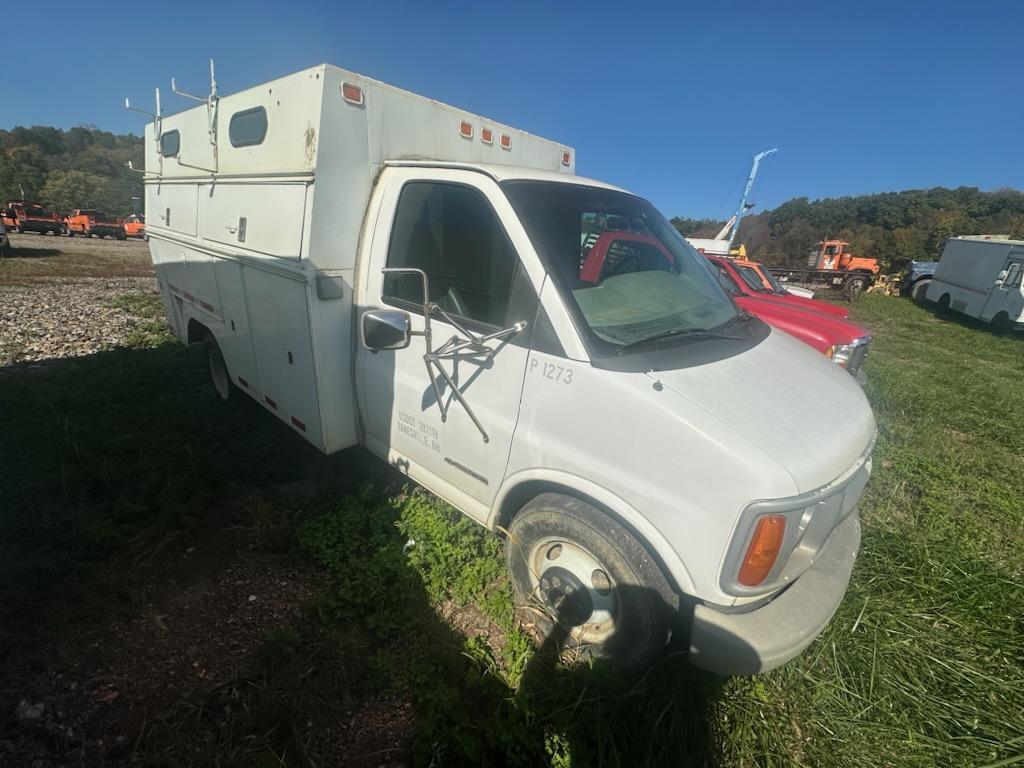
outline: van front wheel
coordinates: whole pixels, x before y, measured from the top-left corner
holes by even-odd
[[[209,374],[213,388],[219,399],[225,402],[231,401],[232,389],[231,380],[219,345],[213,336],[208,335],[205,342]]]
[[[539,607],[547,617],[544,640],[562,644],[586,656],[607,660],[625,667],[644,667],[662,653],[670,637],[673,613],[678,610],[678,599],[657,563],[635,536],[618,522],[586,502],[560,494],[547,493],[534,498],[516,516],[509,527],[505,550],[512,583],[520,603]]]

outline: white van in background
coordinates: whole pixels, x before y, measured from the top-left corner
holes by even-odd
[[[1011,240],[1007,237],[983,235],[948,238],[933,277],[927,289],[926,297],[945,311],[952,310],[989,323],[998,332],[1024,327],[1024,291],[1021,286],[1024,273],[1024,241]]]
[[[725,674],[751,674],[778,666],[801,652],[824,629],[843,597],[861,538],[856,504],[868,479],[875,426],[867,400],[855,380],[815,351],[738,310],[701,258],[648,202],[615,186],[576,176],[572,148],[324,64],[236,93],[169,116],[156,115],[146,129],[146,218],[152,255],[171,327],[182,341],[206,343],[211,376],[221,398],[246,393],[324,453],[362,445],[491,530],[504,532],[511,578],[520,599],[535,601],[572,629],[572,642],[624,664],[644,664],[661,652],[672,634],[686,638],[694,664]]]

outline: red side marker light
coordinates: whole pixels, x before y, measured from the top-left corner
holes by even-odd
[[[363,105],[364,101],[364,97],[362,89],[359,87],[350,83],[343,83],[342,88],[342,94],[345,101],[351,104],[359,106]]]
[[[293,416],[291,418],[291,423],[301,430],[305,432],[306,430],[306,425],[300,420]]]
[[[276,410],[277,409],[277,405],[275,401],[270,398],[266,396],[265,395],[264,399],[267,404],[272,408]]]

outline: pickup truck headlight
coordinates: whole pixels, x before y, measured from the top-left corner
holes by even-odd
[[[826,356],[834,362],[854,373],[858,370],[867,352],[867,347],[871,338],[866,336],[859,338],[848,344],[839,344],[833,345],[826,350]]]

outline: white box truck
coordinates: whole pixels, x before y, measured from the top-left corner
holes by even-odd
[[[950,238],[946,241],[933,277],[927,288],[926,298],[944,311],[952,310],[989,323],[996,332],[1004,332],[1013,328],[1024,328],[1024,292],[1022,288],[1022,275],[1024,271],[1024,242],[986,235],[976,235]]]
[[[570,642],[623,664],[644,664],[662,651],[671,635],[686,637],[694,664],[725,674],[751,674],[780,665],[801,652],[826,626],[844,595],[861,537],[856,505],[869,473],[875,424],[864,395],[852,377],[803,344],[738,311],[701,258],[648,202],[615,186],[575,176],[573,148],[324,64],[221,98],[214,87],[205,103],[172,116],[156,116],[146,129],[146,215],[152,255],[171,328],[184,343],[206,343],[212,381],[221,398],[248,394],[322,452],[362,445],[487,528],[504,534],[511,580],[520,598],[545,607],[571,629]]]

